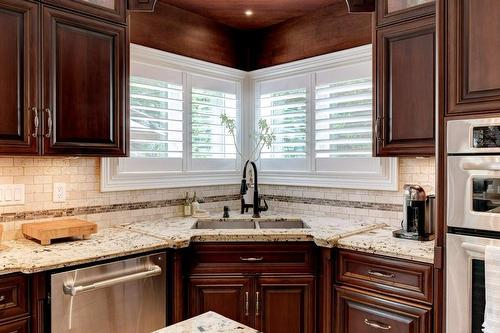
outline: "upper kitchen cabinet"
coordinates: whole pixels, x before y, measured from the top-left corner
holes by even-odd
[[[127,96],[128,52],[126,27],[100,21],[53,8],[43,7],[43,99],[42,103],[44,116],[43,155],[75,155],[120,156],[126,155],[127,139]]]
[[[378,0],[376,12],[377,24],[379,26],[407,20],[410,19],[435,13],[435,0]]]
[[[374,121],[374,155],[379,156],[430,156],[435,154],[435,50],[436,36],[434,15],[428,15],[376,28],[376,37],[374,43],[374,67],[376,91]]]
[[[0,155],[41,155],[105,156],[126,156],[128,152],[128,63],[129,55],[127,25],[99,19],[35,2],[23,0],[0,0],[0,97],[1,103],[0,142]],[[54,0],[54,4],[64,5],[63,1]]]
[[[38,109],[37,74],[38,31],[37,26],[39,9],[37,4],[31,2],[15,0],[0,0],[0,71],[1,75],[0,82],[0,154],[16,154],[21,155],[38,153],[38,142],[37,138],[40,125]]]
[[[500,11],[500,0],[448,0],[445,17],[447,18],[447,39],[446,43],[447,53],[447,115],[488,113],[500,111],[500,62],[498,61],[500,52],[500,41],[496,32],[500,31],[500,21],[497,16]]]
[[[123,23],[126,23],[126,0],[41,0],[45,3],[50,4],[74,11],[90,15],[107,20]]]

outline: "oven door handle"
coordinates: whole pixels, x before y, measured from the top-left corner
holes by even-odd
[[[161,267],[157,265],[152,265],[145,271],[122,276],[101,281],[85,285],[76,286],[71,282],[63,284],[63,291],[65,295],[75,296],[79,294],[120,284],[128,282],[140,280],[160,275],[162,271]]]
[[[475,170],[494,171],[500,171],[500,163],[482,163],[468,162],[464,162],[462,165],[463,170]]]

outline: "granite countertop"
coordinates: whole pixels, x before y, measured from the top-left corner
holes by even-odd
[[[272,242],[311,241],[321,247],[337,247],[429,263],[433,262],[434,242],[418,242],[393,238],[391,233],[394,228],[389,228],[384,224],[373,224],[326,217],[301,217],[309,225],[310,229],[241,229],[209,230],[191,229],[197,218],[175,217],[122,225],[112,228],[102,229],[88,240],[79,240],[44,246],[29,240],[4,241],[0,250],[0,275],[15,272],[32,273],[66,267],[129,255],[169,248],[184,248],[189,246],[191,242],[236,242],[241,241]],[[287,217],[281,214],[274,217],[268,214],[265,219],[277,218],[282,219]],[[235,215],[237,219],[241,219],[241,215]]]
[[[424,242],[401,239],[392,237],[393,227],[383,227],[353,235],[349,237],[339,239],[336,247],[340,248],[364,252],[394,257],[427,263],[434,263],[434,251],[435,241],[430,241]]]
[[[209,333],[232,333],[236,332],[243,333],[258,333],[258,331],[244,325],[236,322],[214,312],[208,312],[206,313],[179,323],[154,332],[155,333],[194,333],[198,332]]]

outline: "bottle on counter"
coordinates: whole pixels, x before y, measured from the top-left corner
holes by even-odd
[[[192,214],[192,203],[190,197],[189,199],[189,194],[190,193],[186,192],[186,195],[183,206],[184,212],[184,216],[191,216]]]

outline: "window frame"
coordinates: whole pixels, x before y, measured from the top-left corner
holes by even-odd
[[[316,84],[313,73],[324,71],[335,66],[342,66],[372,59],[372,45],[367,45],[251,72],[247,72],[226,67],[137,45],[131,43],[131,60],[159,66],[164,66],[198,75],[238,82],[239,118],[237,122],[239,130],[237,139],[243,152],[248,152],[253,148],[249,136],[256,131],[258,99],[258,82],[302,75],[307,75],[308,108],[315,108],[315,92]],[[368,170],[354,171],[350,167],[344,170],[316,171],[315,140],[309,136],[307,143],[307,170],[297,170],[275,171],[262,169],[261,161],[258,160],[260,184],[287,185],[374,190],[387,190],[396,191],[398,183],[398,165],[397,158],[371,158],[372,164]],[[125,170],[119,158],[102,158],[101,167],[101,192],[219,185],[239,184],[241,177],[241,159],[237,157],[236,170],[190,170],[191,158],[185,158],[191,148],[190,143],[183,153],[183,170],[179,172],[151,172],[146,170],[141,172],[132,172]],[[308,131],[315,129],[314,111],[306,113]],[[183,131],[191,136],[190,114],[185,116]],[[184,103],[191,103],[191,85],[184,89],[185,96]],[[190,79],[188,74],[185,79]],[[190,110],[184,106],[184,110]]]

